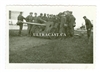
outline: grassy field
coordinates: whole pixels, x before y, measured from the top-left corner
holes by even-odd
[[[21,37],[17,36],[18,31],[12,30],[10,30],[9,33],[9,62],[12,63],[77,63],[82,64],[82,63],[86,64],[89,63],[93,63],[93,42],[88,43],[87,37],[85,35],[87,34],[85,34],[82,36],[81,37],[75,36],[72,38],[68,38],[64,40],[54,39],[56,40],[45,39],[43,38],[29,37],[26,36],[26,32],[24,29],[23,34],[23,36]],[[79,32],[74,32],[77,33],[81,33]]]

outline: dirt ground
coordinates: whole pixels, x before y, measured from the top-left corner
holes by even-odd
[[[64,40],[60,40],[58,39],[52,40],[43,38],[31,37],[27,37],[26,34],[27,33],[24,29],[23,33],[22,31],[23,35],[22,37],[17,36],[18,31],[16,30],[10,30],[9,33],[9,62],[12,63],[93,63],[93,42],[92,42],[88,44],[88,40],[86,36],[85,35],[87,34],[80,36],[75,36],[72,38],[68,38]],[[79,33],[81,32],[77,32],[75,33]]]

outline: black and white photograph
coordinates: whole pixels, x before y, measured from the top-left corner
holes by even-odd
[[[9,5],[5,8],[7,8],[7,16],[8,34],[8,41],[9,45],[8,52],[8,58],[9,64],[33,64],[33,65],[36,64],[94,64],[94,43],[93,41],[94,27],[96,23],[96,6],[79,6],[55,5],[13,5]]]

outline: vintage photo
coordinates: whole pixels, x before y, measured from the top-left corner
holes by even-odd
[[[8,32],[9,30],[8,36],[8,40],[9,44],[8,53],[9,64],[13,64],[17,63],[22,64],[22,63],[27,64],[68,64],[93,64],[94,62],[94,48],[93,43],[94,31],[94,27],[96,23],[96,6],[71,6],[63,5],[65,6],[47,5],[31,5],[29,6],[25,5],[23,6],[19,5],[13,6],[15,5],[8,5],[7,8],[7,18]]]

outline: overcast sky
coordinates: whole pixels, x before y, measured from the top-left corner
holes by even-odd
[[[35,13],[36,12],[39,16],[40,13],[53,14],[58,14],[59,12],[68,11],[66,10],[73,11],[73,15],[75,16],[76,20],[76,28],[81,26],[82,24],[83,22],[84,24],[84,21],[82,17],[84,16],[88,16],[86,17],[89,18],[91,20],[93,20],[94,25],[96,22],[96,6],[7,6],[7,11],[11,10],[12,11],[23,11],[23,16],[25,17],[30,14],[28,13],[31,12]]]

